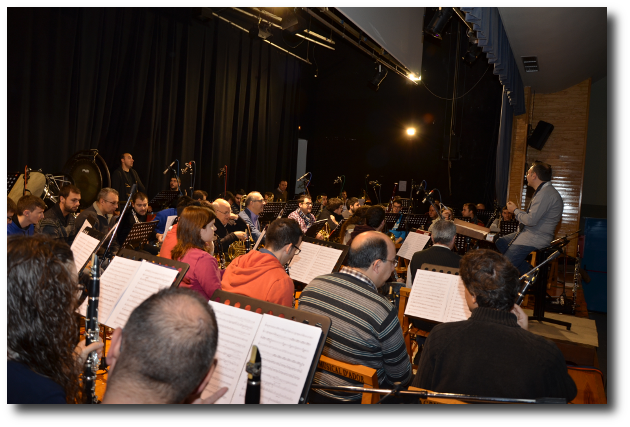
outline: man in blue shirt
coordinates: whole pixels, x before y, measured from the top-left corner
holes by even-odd
[[[404,229],[404,225],[405,225],[402,221],[403,216],[401,210],[402,212],[402,202],[400,197],[396,197],[392,203],[392,212],[398,215],[392,229],[388,231],[393,234],[396,239],[396,243],[402,243],[406,237],[407,233]]]
[[[249,227],[254,241],[255,243],[261,235],[261,231],[259,219],[259,215],[261,214],[266,203],[262,195],[258,192],[250,192],[245,199],[245,209],[238,214]],[[264,243],[264,237],[261,243]]]
[[[46,205],[41,198],[31,195],[27,195],[19,198],[17,205],[17,212],[14,213],[11,223],[7,225],[8,235],[21,234],[28,236],[32,236],[34,233],[34,225],[38,223],[44,216],[44,210],[46,209]]]

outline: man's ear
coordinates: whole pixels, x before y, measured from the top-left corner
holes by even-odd
[[[203,392],[210,380],[216,368],[217,363],[217,359],[215,358],[212,363],[208,372],[196,390],[195,390],[194,394],[199,394]]]
[[[107,359],[107,363],[110,367],[109,369],[110,375],[113,370],[116,363],[117,359],[120,355],[122,342],[122,336],[123,328],[116,328],[112,336],[111,341],[110,348],[108,353],[106,357]]]

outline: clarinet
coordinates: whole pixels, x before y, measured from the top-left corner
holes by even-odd
[[[251,353],[249,362],[246,364],[247,382],[245,398],[245,404],[260,404],[261,384],[261,357],[259,349],[256,345],[252,345]]]
[[[97,255],[93,253],[91,273],[91,279],[88,285],[88,303],[85,321],[85,342],[86,346],[99,341],[98,304],[100,289],[100,277],[98,259]],[[96,350],[88,355],[84,369],[83,378],[83,403],[88,404],[95,404],[99,402],[95,392],[96,378],[96,374],[99,364],[99,360]]]

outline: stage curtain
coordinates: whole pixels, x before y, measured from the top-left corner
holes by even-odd
[[[108,164],[111,172],[120,165],[120,153],[131,152],[136,161],[134,166],[148,190],[150,197],[167,186],[168,176],[161,173],[172,160],[179,159],[181,169],[186,161],[195,160],[198,167],[194,186],[216,195],[223,190],[223,179],[217,176],[220,167],[228,165],[228,189],[271,191],[280,180],[294,178],[297,149],[301,62],[219,19],[203,23],[193,18],[191,8],[9,8],[7,24],[7,67],[8,171],[23,169],[24,165],[56,174],[76,151],[97,148]],[[183,187],[188,187],[187,178],[183,178]]]
[[[497,7],[461,7],[462,11],[466,12],[465,18],[467,22],[471,22],[475,31],[477,30],[478,44],[486,54],[490,64],[494,64],[493,74],[498,75],[501,83],[504,87],[515,115],[525,114],[524,88],[520,73]]]
[[[507,202],[511,148],[511,142],[513,118],[513,107],[510,105],[506,89],[504,88],[502,100],[501,114],[496,156],[496,178],[495,182],[496,192],[496,199],[500,207],[505,206]]]

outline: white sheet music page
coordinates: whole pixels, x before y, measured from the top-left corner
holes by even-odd
[[[114,309],[109,316],[107,325],[113,328],[120,327],[124,327],[131,312],[145,300],[162,289],[170,287],[178,274],[177,270],[151,263],[143,260],[139,268],[120,298]]]
[[[452,284],[454,280],[459,280],[459,276],[424,270],[419,269],[416,274],[405,311],[405,315],[442,322],[444,322],[446,313],[447,304],[452,288]]]
[[[232,403],[239,378],[244,371],[246,362],[250,356],[252,342],[263,318],[261,314],[219,303],[213,301],[209,301],[217,319],[218,331],[218,344],[216,353],[217,367],[208,385],[204,390],[201,397],[205,399],[213,394],[221,387],[228,387],[228,391],[215,403],[220,404]],[[245,403],[243,399],[240,403]]]
[[[163,240],[162,240],[163,242],[165,238],[173,224],[174,221],[177,217],[177,215],[171,215],[173,216],[168,216],[167,219],[165,226],[165,230],[163,236]]]
[[[257,250],[260,244],[266,233],[266,229],[268,228],[265,228],[260,235],[255,244],[253,248],[253,250]]]
[[[80,273],[83,266],[88,260],[94,250],[99,244],[99,240],[96,239],[82,232],[75,237],[75,238],[71,246],[71,249],[73,253],[77,273]]]
[[[268,314],[264,314],[253,344],[258,346],[261,358],[261,404],[297,404],[305,384],[321,334],[321,329],[317,327],[300,323]],[[247,376],[243,368],[232,403],[244,403],[247,380]]]
[[[308,273],[319,251],[319,246],[303,241],[299,247],[301,251],[299,255],[294,256],[290,264],[290,270],[289,270],[291,279],[308,284]]]
[[[85,220],[82,225],[78,233],[76,234],[78,234],[82,233],[84,229],[88,227],[92,227],[92,226],[88,220]]]
[[[445,322],[449,322],[467,320],[471,314],[465,299],[465,286],[460,276],[453,276],[459,279],[458,281],[453,280],[452,289],[447,305],[445,317]]]
[[[333,271],[336,264],[343,252],[342,250],[337,249],[324,246],[314,245],[312,246],[317,246],[318,251],[314,258],[310,268],[306,275],[306,280],[304,283],[309,283],[316,277],[322,275],[329,274]]]
[[[430,235],[418,233],[409,233],[403,243],[397,254],[398,256],[406,259],[411,260],[414,253],[423,250],[430,238]]]

